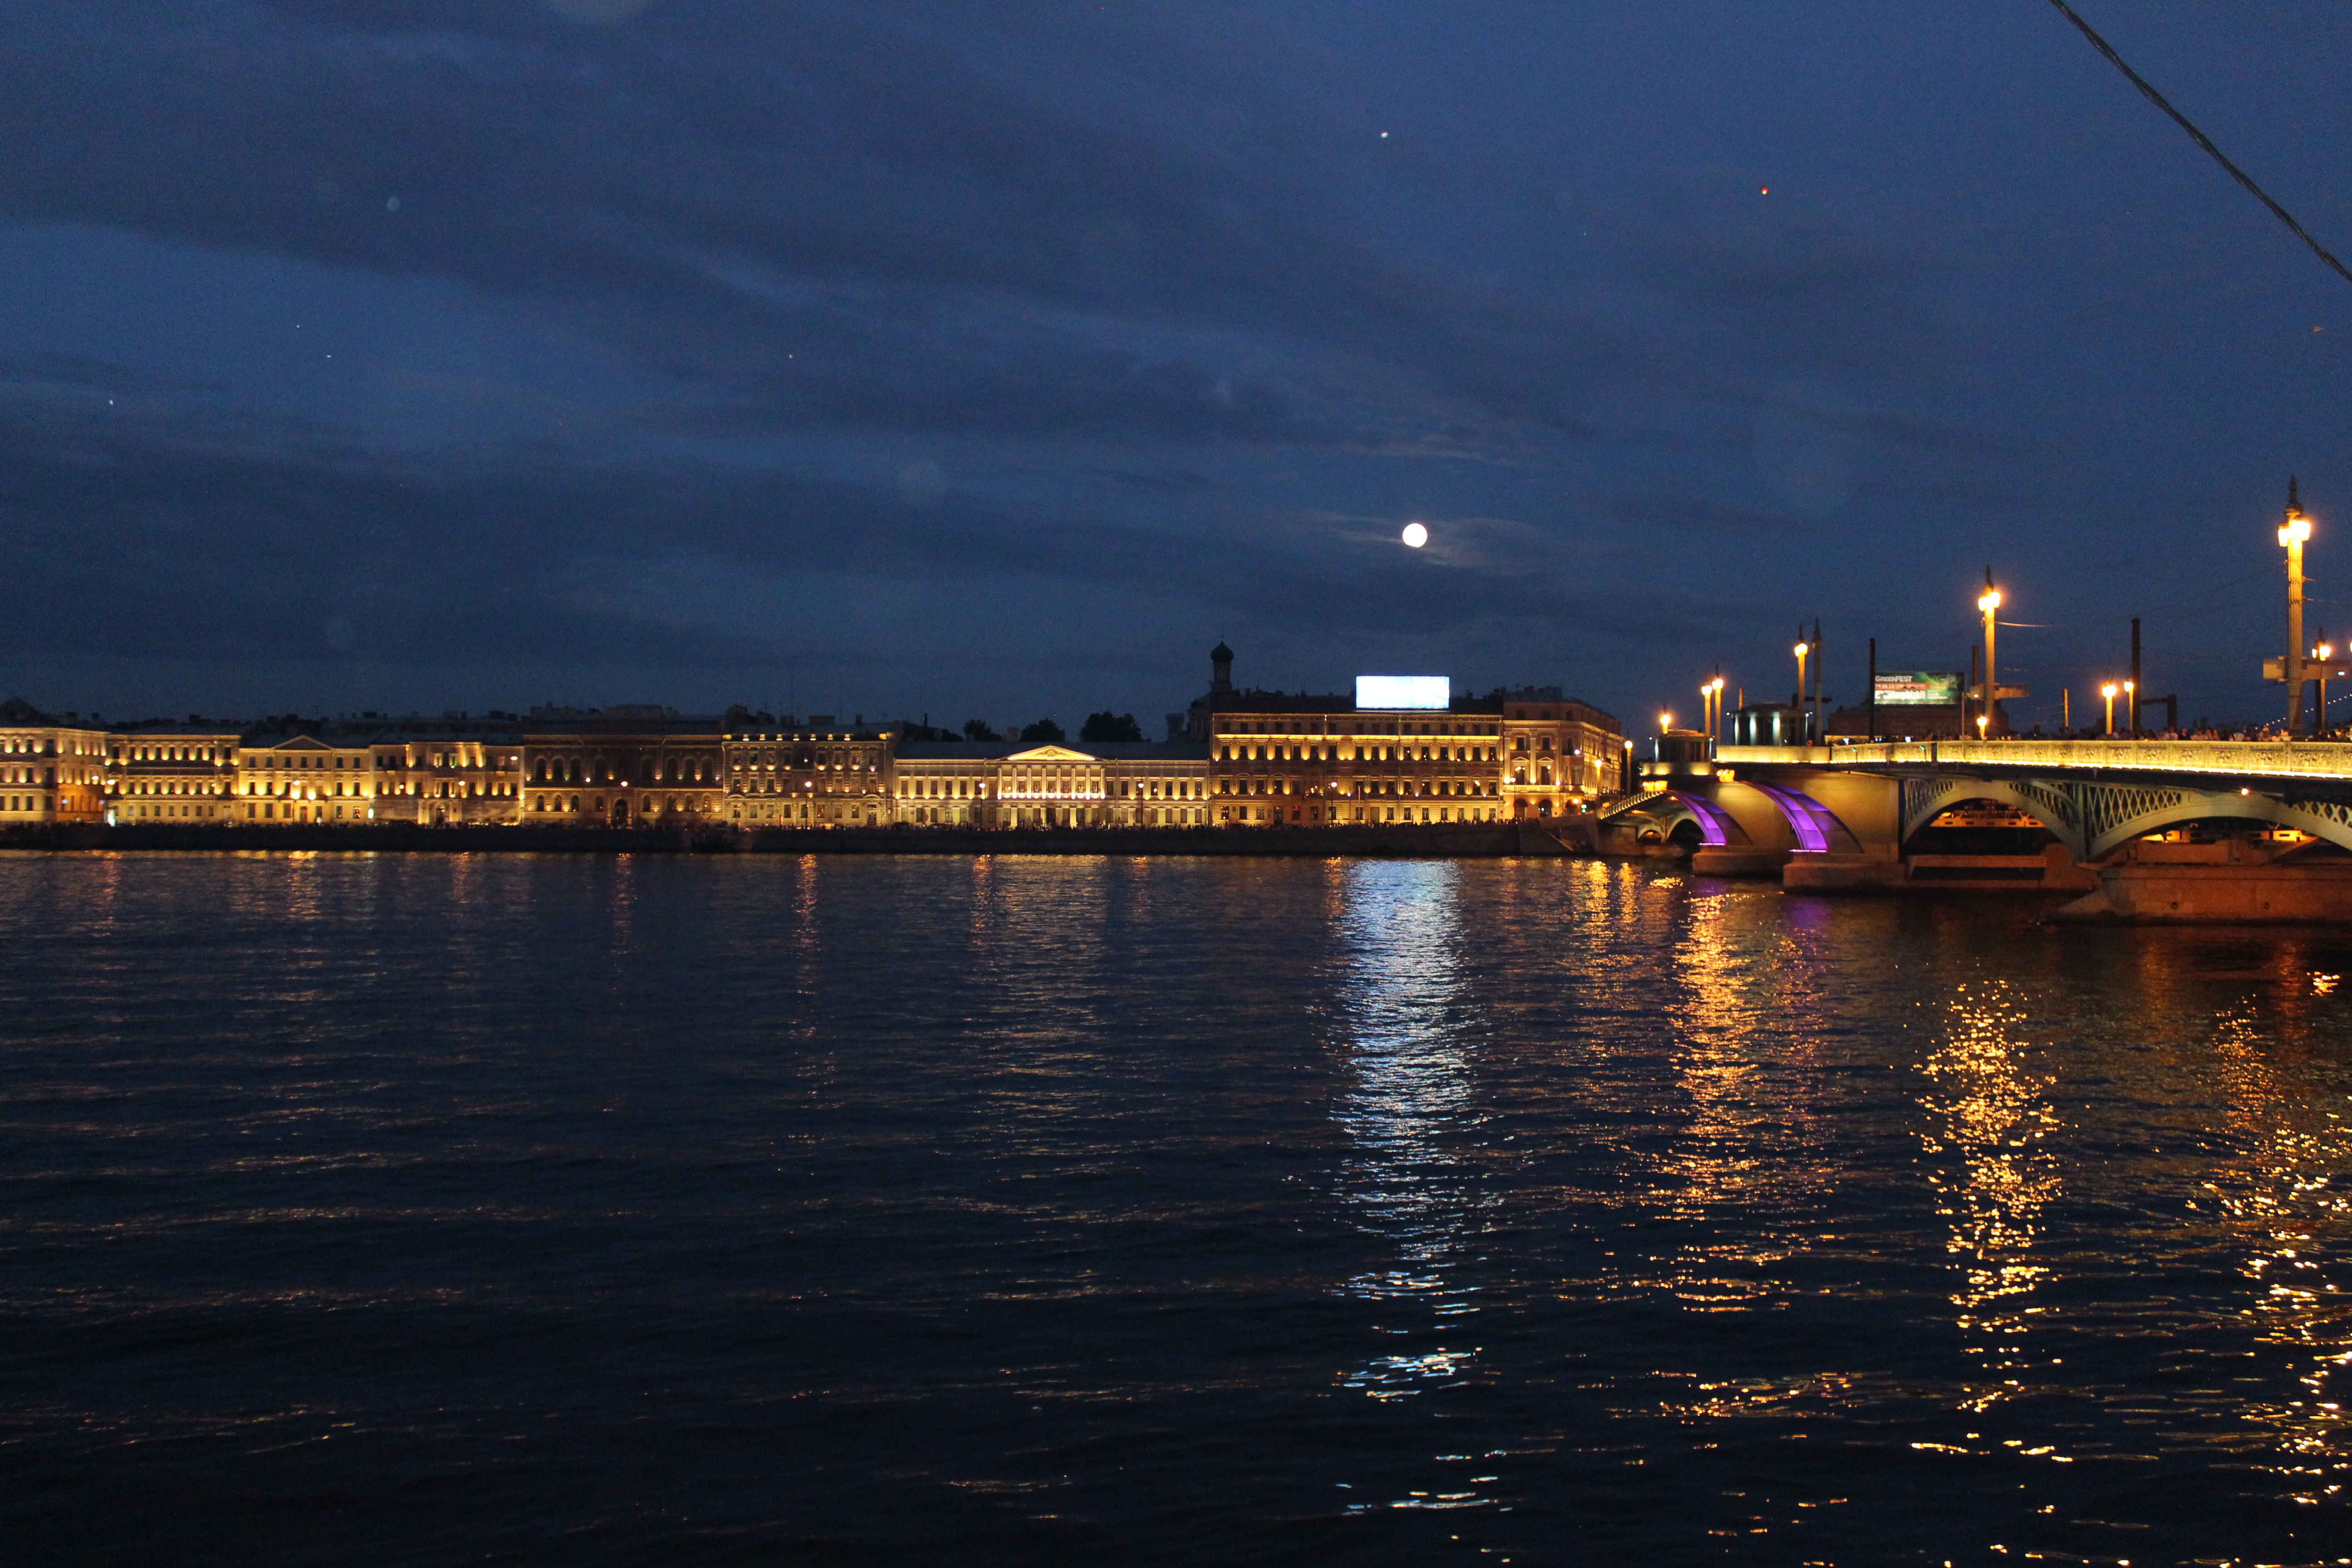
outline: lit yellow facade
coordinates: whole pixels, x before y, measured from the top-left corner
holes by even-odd
[[[989,827],[997,826],[1001,758],[985,754],[976,748],[971,755],[898,757],[892,783],[895,822],[916,826]]]
[[[520,734],[463,737],[417,737],[376,741],[367,745],[375,820],[433,826],[513,825],[522,815],[525,747]]]
[[[1604,714],[1552,689],[1507,694],[1503,705],[1504,767],[1501,783],[1507,816],[1516,818],[1552,816],[1584,810],[1593,799],[1618,792],[1622,775],[1622,735]]]
[[[229,820],[237,773],[236,758],[241,736],[234,731],[194,725],[148,728],[110,734],[107,742],[104,820],[118,824],[168,822],[219,825]]]
[[[966,747],[950,744],[909,747],[897,757],[891,784],[896,822],[913,826],[959,826],[989,828],[1118,826],[1193,827],[1209,826],[1207,763],[1198,751],[1118,743],[1095,751],[1054,742],[1007,751],[984,745]]]
[[[374,749],[360,742],[327,741],[309,734],[296,734],[264,742],[250,740],[238,749],[232,820],[262,827],[327,822],[364,823],[376,820]]]
[[[842,726],[816,718],[807,728],[770,728],[755,720],[722,734],[724,821],[746,828],[871,826],[898,820],[892,789],[896,731]]]
[[[1237,706],[1211,715],[1211,767],[1216,823],[1235,826],[1329,826],[1493,822],[1501,819],[1501,718],[1492,713],[1424,710],[1286,711]]]
[[[105,811],[108,735],[101,730],[42,722],[14,722],[0,717],[0,826],[102,820]]]

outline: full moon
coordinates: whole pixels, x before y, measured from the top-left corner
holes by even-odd
[[[1402,541],[1409,548],[1421,549],[1428,541],[1429,531],[1423,524],[1417,521],[1407,524],[1402,534]]]

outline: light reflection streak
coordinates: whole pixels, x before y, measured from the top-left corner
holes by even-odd
[[[2025,1304],[2050,1274],[2033,1253],[2043,1210],[2060,1195],[2057,1161],[2042,1143],[2059,1123],[2046,1081],[2025,1066],[2027,1016],[2004,981],[1962,984],[1945,1005],[1946,1029],[1922,1068],[1937,1090],[1921,1098],[1933,1121],[1919,1133],[1925,1152],[1956,1162],[1929,1167],[1927,1177],[1949,1229],[1947,1250],[1963,1259],[1960,1287],[1951,1294],[1967,1353],[1989,1358],[1959,1407],[1978,1413],[2022,1394],[2031,1347],[2024,1342],[2038,1310]]]
[[[2276,1061],[2285,1047],[2248,1007],[2223,1014],[2212,1042],[2228,1099],[2227,1123],[2242,1153],[2216,1168],[2204,1186],[2245,1251],[2239,1268],[2256,1289],[2246,1311],[2259,1342],[2284,1348],[2296,1359],[2300,1398],[2248,1400],[2242,1418],[2278,1443],[2279,1458],[2271,1468],[2285,1479],[2297,1502],[2341,1501],[2352,1433],[2336,1386],[2352,1363],[2352,1323],[2343,1310],[2344,1294],[2329,1277],[2329,1266],[2340,1255],[2352,1218],[2352,1198],[2330,1189],[2352,1164],[2352,1136],[2340,1111],[2326,1111],[2321,1125]]]
[[[1657,1201],[1681,1239],[1655,1285],[1700,1312],[1752,1310],[1779,1289],[1770,1268],[1804,1246],[1796,1217],[1815,1205],[1828,1167],[1820,1154],[1818,1082],[1802,1070],[1812,1059],[1823,979],[1818,934],[1803,922],[1817,911],[1810,904],[1776,908],[1769,921],[1755,923],[1752,906],[1736,895],[1688,900],[1672,964],[1677,989],[1667,1013],[1675,1029],[1675,1078],[1686,1104],[1686,1118],[1663,1163]]]
[[[1350,1079],[1333,1110],[1353,1149],[1338,1172],[1341,1197],[1358,1225],[1393,1250],[1394,1266],[1359,1275],[1340,1287],[1344,1294],[1426,1313],[1421,1333],[1438,1331],[1475,1313],[1475,1290],[1451,1278],[1462,1241],[1475,1227],[1477,1175],[1454,1151],[1457,1140],[1480,1119],[1473,1110],[1470,1020],[1463,986],[1457,867],[1443,862],[1350,862],[1336,868],[1337,924],[1349,954],[1337,996]],[[1464,1382],[1478,1347],[1443,1342],[1376,1357],[1339,1379],[1343,1385],[1385,1401]],[[1388,1322],[1383,1333],[1410,1334],[1413,1329]]]

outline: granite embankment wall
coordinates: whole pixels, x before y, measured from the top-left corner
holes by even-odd
[[[709,853],[799,854],[1094,855],[1187,855],[1382,858],[1496,858],[1570,853],[1555,837],[1536,825],[1435,825],[1376,828],[1025,829],[986,831],[922,828],[857,828],[815,831],[762,831],[532,827],[299,825],[264,828],[157,823],[109,826],[83,824],[13,826],[0,830],[0,849],[31,851]]]

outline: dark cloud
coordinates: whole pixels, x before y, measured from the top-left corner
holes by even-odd
[[[536,679],[567,667],[716,685],[785,660],[871,679],[874,707],[946,664],[958,702],[1003,701],[991,681],[1146,710],[1159,689],[1079,693],[1108,670],[1185,685],[1203,630],[1265,648],[1266,679],[1326,686],[1364,658],[1440,665],[1473,679],[1563,679],[1637,710],[1667,664],[1773,658],[1791,604],[1864,622],[1939,624],[1951,584],[1994,553],[2031,596],[2161,603],[2243,553],[2214,515],[2291,465],[2325,499],[2349,315],[2128,100],[2098,95],[2074,39],[1987,0],[1895,22],[1875,6],[1428,7],[757,3],[753,0],[171,0],[109,11],[35,0],[0,17],[0,268],[22,285],[0,310],[1,566],[32,592],[9,657],[37,673],[136,654],[214,668],[215,707],[302,661],[378,661],[386,683]],[[2216,110],[2236,100],[2261,41],[2186,25],[2134,42]],[[2242,120],[2249,154],[2291,181],[2326,137],[2267,142]],[[2311,29],[2295,45],[2315,60],[2352,52],[2352,27]],[[2094,658],[2107,631],[2090,622],[2048,665]],[[1424,555],[1394,546],[1404,517],[1439,526]]]

